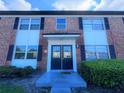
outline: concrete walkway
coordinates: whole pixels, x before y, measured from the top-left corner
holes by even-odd
[[[52,87],[51,92],[51,93],[57,93],[54,91],[57,90],[55,91],[59,91],[61,92],[56,92],[58,93],[62,93],[63,90],[64,91],[69,91],[67,92],[63,92],[64,93],[71,93],[69,89],[73,87],[79,87],[86,88],[87,86],[87,85],[83,78],[81,78],[79,74],[75,72],[70,73],[66,73],[65,75],[65,73],[57,72],[48,72],[44,74],[36,81],[36,87]]]

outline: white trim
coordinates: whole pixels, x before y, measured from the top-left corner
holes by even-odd
[[[68,70],[71,71],[77,72],[77,68],[76,57],[76,39],[73,39],[73,41],[70,37],[70,39],[62,40],[58,38],[59,39],[53,39],[55,40],[49,39],[48,40],[48,52],[47,65],[47,72],[52,71],[68,71],[66,70],[51,70],[51,46],[54,45],[72,45],[73,61],[73,70]]]
[[[34,59],[27,59],[28,49],[29,46],[35,46],[37,48],[37,52],[36,50],[37,54],[36,57],[38,54],[38,45],[15,45],[14,48],[13,56],[12,59],[15,60],[36,60],[37,58],[37,57]],[[24,59],[15,59],[16,49],[17,46],[24,46],[25,48],[25,55]]]
[[[72,47],[74,48],[72,48],[73,52],[73,62],[74,60],[73,64],[73,68],[74,66],[73,70],[76,72],[77,72],[77,68],[76,55],[76,41],[75,44],[74,43]]]
[[[51,46],[52,45],[48,44],[48,53],[47,66],[47,71],[49,72],[51,68]]]
[[[112,59],[111,58],[109,50],[109,45],[85,45],[85,47],[90,46],[94,46],[96,56],[96,60],[101,58],[98,57],[100,56],[99,55],[97,51],[97,46],[105,46],[107,50],[108,59]],[[87,57],[86,60],[88,60]],[[86,50],[85,51],[86,53]]]
[[[27,18],[25,19],[29,19],[28,27],[27,31],[28,30],[34,31],[30,29],[31,27],[31,23],[32,19],[37,19],[41,20],[40,17],[34,17],[28,16],[30,17],[26,16],[24,17],[20,17],[19,20],[18,30],[22,30],[20,29],[21,21],[21,20]],[[39,27],[40,25],[42,23],[39,23]],[[38,30],[39,32],[40,28],[40,26]],[[24,31],[26,31],[25,29]]]
[[[57,38],[58,36],[58,38],[62,37],[66,38],[67,36],[67,38],[74,37],[79,37],[81,35],[43,35],[43,37],[50,38]]]

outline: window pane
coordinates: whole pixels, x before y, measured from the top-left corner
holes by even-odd
[[[24,59],[25,57],[25,53],[16,53],[15,55],[15,59]]]
[[[28,46],[27,55],[27,59],[36,59],[37,57],[37,46]]]
[[[29,27],[29,23],[30,19],[28,18],[22,18],[20,22],[20,26],[19,29],[22,30],[28,30]]]
[[[103,24],[102,21],[103,20],[98,19],[96,20],[91,21],[94,23],[92,24]]]
[[[97,59],[96,54],[95,52],[86,52],[86,59],[89,60],[93,60]]]
[[[94,24],[92,25],[93,29],[94,30],[104,30],[104,28],[102,24]]]
[[[57,28],[58,30],[62,30],[66,29],[66,19],[64,18],[57,18]]]
[[[99,55],[99,59],[108,59],[109,58],[108,53],[103,52],[99,52],[98,55]]]
[[[27,59],[36,59],[37,57],[37,53],[35,52],[33,53],[27,53]]]
[[[95,46],[87,46],[85,47],[86,51],[86,59],[88,60],[92,60],[97,59],[96,55],[96,51]]]
[[[28,52],[33,52],[37,51],[37,46],[28,46]]]
[[[64,58],[71,58],[71,47],[69,46],[64,46]]]
[[[66,23],[66,19],[64,18],[57,18],[57,23],[64,23],[65,24]]]
[[[30,19],[28,18],[22,18],[21,21],[20,25],[21,24],[29,24]]]
[[[85,31],[96,30],[104,30],[103,20],[101,19],[88,19],[86,20],[87,19],[83,20],[83,26]]]
[[[97,46],[96,48],[97,54],[98,52],[99,59],[108,59],[109,58],[108,55],[107,46]]]
[[[26,48],[26,46],[16,46],[16,52],[25,52]]]
[[[40,19],[36,18],[38,19],[32,19],[31,22],[30,30],[39,30],[40,28]]]
[[[29,24],[20,24],[20,30],[28,30],[29,26]]]
[[[101,45],[97,46],[96,45],[92,46],[87,46],[85,47],[86,53],[86,59],[88,60],[101,59],[108,59],[109,57],[108,53],[107,46],[101,46],[103,45],[99,46]]]
[[[31,22],[31,24],[40,24],[40,19],[32,19]]]
[[[40,25],[38,24],[31,24],[30,30],[39,30],[40,29]]]
[[[86,25],[91,25],[92,24],[92,20],[90,20],[86,19],[88,20],[83,20],[83,24]]]
[[[96,50],[95,51],[95,46],[86,46],[85,48],[87,52],[95,52]]]
[[[96,51],[99,52],[107,52],[107,46],[96,46]]]
[[[60,58],[60,46],[53,46],[53,58]]]
[[[26,46],[16,46],[15,59],[24,59],[25,57]]]
[[[58,24],[57,27],[58,30],[64,30],[66,28],[65,24]]]

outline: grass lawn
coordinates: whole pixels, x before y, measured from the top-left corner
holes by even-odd
[[[11,85],[0,85],[0,93],[25,93],[23,88],[19,86]]]

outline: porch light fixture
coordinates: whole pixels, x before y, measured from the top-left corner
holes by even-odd
[[[76,48],[79,48],[79,45],[77,43]]]

